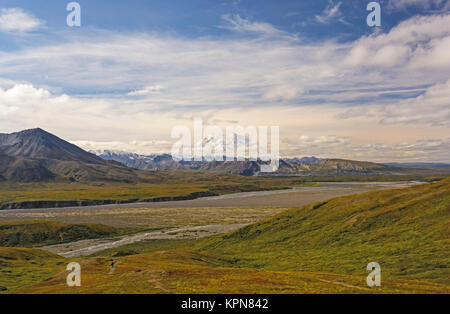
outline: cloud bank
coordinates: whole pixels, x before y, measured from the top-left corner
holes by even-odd
[[[450,13],[412,17],[385,33],[375,33],[351,42],[330,41],[306,43],[300,37],[284,33],[268,23],[251,21],[235,15],[224,16],[220,27],[240,36],[188,38],[171,34],[145,33],[122,34],[91,30],[78,37],[67,36],[62,42],[25,47],[18,51],[0,53],[0,120],[4,132],[39,126],[71,140],[127,143],[152,139],[169,141],[171,128],[177,125],[191,125],[193,117],[200,116],[210,122],[233,121],[242,125],[280,125],[282,140],[282,155],[295,155],[301,152],[296,147],[299,134],[306,134],[317,141],[334,141],[337,146],[346,148],[347,143],[356,143],[361,149],[359,157],[365,159],[375,158],[382,145],[392,146],[392,158],[401,159],[401,151],[409,158],[424,158],[421,152],[415,151],[416,157],[401,142],[417,144],[428,139],[438,139],[449,132],[450,76]],[[340,151],[337,157],[356,158],[354,150]],[[449,161],[448,146],[442,145]]]

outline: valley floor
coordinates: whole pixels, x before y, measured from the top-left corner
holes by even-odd
[[[206,197],[193,200],[150,203],[140,203],[63,208],[0,210],[0,221],[39,219],[60,221],[68,223],[99,223],[117,227],[155,229],[132,235],[125,235],[108,239],[89,239],[68,243],[45,246],[40,248],[66,257],[85,256],[102,250],[149,239],[164,239],[197,238],[234,231],[246,225],[274,215],[287,209],[329,199],[335,197],[364,192],[376,189],[401,188],[417,184],[417,182],[348,182],[344,183],[322,183],[318,186],[310,187],[297,187],[292,189],[282,190],[236,193],[213,197]]]
[[[55,220],[70,223],[99,223],[117,227],[130,227],[155,228],[159,229],[212,224],[247,224],[275,214],[290,207],[298,207],[336,197],[380,189],[396,189],[414,185],[420,182],[346,182],[320,183],[316,186],[296,187],[291,189],[237,193],[211,197],[204,197],[193,200],[121,204],[60,208],[0,210],[0,221],[35,219]]]

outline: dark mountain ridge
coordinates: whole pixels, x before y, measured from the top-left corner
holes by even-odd
[[[24,182],[36,182],[56,180],[72,181],[116,181],[131,182],[137,179],[135,171],[115,161],[107,161],[39,128],[8,134],[0,134],[0,180],[6,180]]]
[[[61,139],[54,135],[39,128],[36,128],[8,134],[0,134],[0,152],[8,156],[30,158],[34,159],[38,158],[55,159],[60,160],[84,162],[94,164],[104,164],[104,160],[94,154],[92,154],[83,150],[77,146]]]

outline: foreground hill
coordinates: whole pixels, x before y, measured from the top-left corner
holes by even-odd
[[[218,254],[232,260],[233,267],[248,267],[282,271],[315,271],[357,275],[366,274],[365,266],[374,260],[380,264],[385,277],[428,280],[450,285],[450,197],[450,178],[439,182],[397,190],[376,191],[350,196],[336,198],[325,202],[313,204],[299,209],[293,209],[256,224],[245,227],[236,232],[206,240],[199,245],[199,249]]]
[[[383,281],[382,287],[368,288],[365,284],[365,277],[324,273],[298,272],[285,272],[246,268],[217,267],[221,261],[218,256],[185,250],[177,251],[166,251],[115,258],[115,266],[111,267],[111,259],[103,257],[82,260],[82,283],[80,287],[68,287],[65,281],[67,273],[62,265],[56,267],[53,275],[38,283],[17,289],[7,289],[13,293],[113,293],[117,294],[130,293],[241,293],[251,294],[260,293],[391,293],[450,293],[450,289],[443,285],[420,281],[411,281],[391,278]]]

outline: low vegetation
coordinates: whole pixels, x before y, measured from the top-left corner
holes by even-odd
[[[52,253],[37,249],[0,247],[0,293],[7,293],[19,287],[25,287],[40,282],[44,281],[52,275],[65,269],[68,263],[65,258]]]
[[[7,247],[27,247],[48,245],[62,243],[77,241],[77,240],[115,236],[123,232],[123,230],[108,226],[99,224],[68,224],[60,222],[36,220],[30,221],[18,221],[0,222],[0,246]]]
[[[82,264],[82,283],[80,287],[68,287],[65,282],[66,272],[62,271],[42,282],[13,291],[17,293],[167,293],[245,293],[249,294],[260,293],[435,293],[450,292],[448,287],[438,284],[425,282],[396,279],[387,279],[383,281],[382,287],[370,289],[365,285],[365,277],[324,273],[298,272],[286,272],[274,271],[251,268],[239,268],[221,267],[215,266],[221,262],[221,256],[180,249],[175,251],[161,251],[152,253],[124,256],[91,258]],[[114,268],[110,265],[114,260]]]

